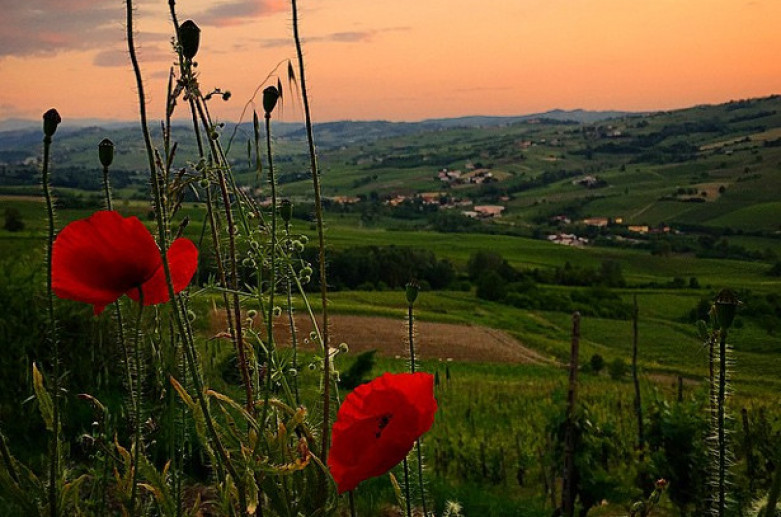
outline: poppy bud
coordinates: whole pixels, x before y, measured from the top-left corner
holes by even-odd
[[[730,328],[734,320],[739,301],[733,292],[728,289],[723,289],[717,296],[715,303],[716,320],[720,329],[725,330]]]
[[[194,58],[198,51],[200,40],[200,29],[192,20],[188,20],[180,25],[178,33],[179,42],[181,47],[183,56],[188,59],[192,60]]]
[[[406,284],[406,298],[409,305],[413,305],[416,300],[420,290],[420,288],[417,282],[412,281]]]
[[[99,159],[101,164],[104,168],[108,168],[112,164],[114,155],[114,145],[112,141],[108,138],[104,138],[99,144],[98,149]]]
[[[61,122],[62,120],[59,114],[56,109],[52,108],[46,112],[43,116],[43,131],[45,136],[49,137],[53,136],[56,131],[57,127]]]
[[[271,113],[274,109],[280,96],[279,90],[273,86],[269,86],[263,90],[263,105],[266,116],[270,116]]]
[[[280,204],[279,212],[284,222],[289,223],[292,217],[292,204],[288,199],[283,199]]]

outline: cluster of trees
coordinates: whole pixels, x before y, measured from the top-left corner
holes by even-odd
[[[742,318],[750,318],[772,336],[781,326],[781,296],[777,293],[758,294],[746,289],[737,291],[738,300],[742,300],[739,315],[734,324],[736,328],[741,328],[743,324]],[[695,307],[690,310],[684,319],[691,322],[695,322],[699,320],[709,321],[713,296],[700,298]]]
[[[52,175],[51,182],[54,187],[63,187],[93,191],[99,191],[102,187],[102,175],[97,165],[93,168],[59,165],[57,169],[57,173]],[[0,185],[30,185],[39,178],[40,172],[37,165],[21,165],[17,166],[7,166],[0,169]],[[134,172],[123,170],[111,170],[111,182],[113,188],[124,188],[130,185],[141,185],[145,183],[141,175]]]
[[[398,289],[403,287],[411,280],[417,280],[423,288],[442,289],[450,286],[456,279],[456,269],[448,259],[438,259],[433,252],[427,250],[392,245],[388,246],[369,246],[355,247],[342,250],[331,249],[328,253],[328,280],[333,290],[352,289],[366,290],[383,289]],[[303,258],[313,264],[313,268],[317,271],[318,257],[314,250],[306,249]]]
[[[618,263],[606,260],[597,268],[575,266],[568,262],[564,266],[546,270],[536,269],[519,271],[512,267],[499,253],[488,251],[480,251],[471,256],[467,267],[470,280],[476,285],[476,294],[479,298],[508,304],[518,308],[570,312],[576,309],[585,315],[621,319],[628,319],[631,315],[632,310],[631,306],[623,302],[619,296],[610,291],[610,287],[624,287],[626,283]],[[537,284],[549,284],[563,286],[586,287],[589,289],[575,289],[568,291],[544,288]]]

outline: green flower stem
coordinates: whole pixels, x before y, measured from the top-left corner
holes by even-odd
[[[354,491],[352,490],[351,489],[348,493],[349,506],[350,510],[350,516],[353,517],[357,517],[355,506],[354,495]]]
[[[409,303],[408,308],[408,335],[410,355],[410,369],[411,373],[415,373],[416,369],[416,364],[414,346],[414,324],[413,305]]]
[[[418,461],[417,465],[419,486],[421,493],[422,508],[424,516],[428,516],[424,485],[423,466],[421,439],[417,438],[415,445]],[[415,373],[416,365],[414,347],[414,318],[413,305],[411,302],[408,306],[408,336],[410,348],[410,367],[411,373]]]
[[[265,120],[266,138],[269,180],[272,197],[271,230],[271,258],[269,288],[269,299],[267,317],[267,351],[266,356],[267,360],[266,377],[266,388],[264,397],[263,414],[260,421],[262,426],[265,424],[269,403],[268,403],[272,385],[272,357],[275,347],[273,335],[273,321],[274,299],[276,278],[277,214],[276,183],[274,172],[271,139],[271,118],[270,113],[265,113]]]
[[[723,328],[720,332],[720,349],[718,398],[717,403],[718,445],[718,502],[717,513],[719,517],[723,517],[726,513],[726,447],[725,424],[726,375],[727,375],[726,358],[726,345],[727,331]]]
[[[165,277],[169,292],[170,303],[177,328],[185,341],[185,349],[188,363],[192,376],[197,398],[204,414],[207,428],[214,445],[226,468],[236,484],[242,515],[246,515],[246,491],[217,433],[205,399],[197,367],[197,361],[194,343],[191,335],[186,332],[183,320],[187,319],[183,309],[177,303],[177,298],[172,282],[170,268],[166,257],[167,249],[165,221],[161,210],[162,197],[156,172],[153,150],[149,133],[146,112],[146,101],[141,73],[135,50],[133,30],[133,5],[132,0],[126,0],[126,23],[128,48],[136,81],[140,118],[150,171],[156,208],[155,212],[158,230],[158,244],[160,249]],[[221,479],[223,474],[218,469]]]
[[[319,268],[323,323],[321,344],[324,352],[323,371],[323,417],[321,437],[321,450],[320,457],[324,463],[327,462],[330,431],[330,384],[331,378],[329,348],[329,329],[326,272],[324,227],[319,173],[313,135],[312,123],[307,89],[302,47],[299,32],[297,1],[291,0],[294,37],[296,48],[305,118],[305,122],[315,202],[315,210],[318,234]]]
[[[133,439],[134,445],[132,468],[132,479],[130,505],[130,517],[136,516],[136,505],[138,478],[138,472],[139,458],[141,446],[141,395],[142,371],[140,366],[141,360],[140,346],[141,324],[142,320],[144,303],[142,290],[139,286],[138,290],[139,296],[139,308],[134,330],[134,341],[133,346],[136,370],[135,396],[134,403],[134,418],[135,422]]]
[[[54,223],[55,215],[51,191],[49,176],[50,150],[52,141],[51,135],[45,134],[43,141],[43,151],[42,180],[47,212],[48,236],[46,251],[47,277],[47,312],[49,328],[49,339],[53,348],[53,377],[52,381],[53,415],[53,434],[52,438],[49,477],[49,504],[51,517],[57,517],[59,458],[60,453],[59,442],[60,415],[59,406],[59,364],[60,358],[57,325],[54,312],[54,297],[52,287],[52,253],[55,234]]]
[[[407,517],[412,517],[411,502],[411,498],[409,477],[409,470],[408,461],[406,456],[403,461],[404,485],[405,492],[406,512]]]
[[[113,205],[110,187],[109,176],[109,167],[104,165],[103,170],[103,179],[104,195],[106,203],[107,210],[113,210]]]
[[[292,362],[292,367],[296,374],[293,378],[293,385],[295,396],[296,405],[300,407],[300,398],[297,375],[298,371],[298,357],[297,334],[292,303],[292,285],[289,277],[286,276],[285,283],[286,283],[287,305],[287,310],[291,334]],[[285,225],[285,233],[287,241],[290,242],[290,224],[286,220]],[[295,274],[295,272],[291,270],[291,274]]]
[[[133,388],[132,377],[130,367],[130,359],[128,350],[126,346],[124,332],[124,326],[120,303],[117,299],[113,304],[117,326],[117,338],[124,360],[124,368],[126,376],[126,382],[128,391],[130,395],[130,403],[131,407],[136,407],[135,394]],[[113,203],[109,179],[109,167],[104,165],[103,172],[103,183],[106,206],[108,210],[113,210]]]

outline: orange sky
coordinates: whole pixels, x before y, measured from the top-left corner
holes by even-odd
[[[299,0],[314,121],[345,119],[415,120],[470,115],[518,115],[560,108],[658,110],[781,93],[781,32],[777,28],[781,12],[780,0],[498,0]],[[135,81],[125,52],[123,3],[88,0],[40,0],[21,2],[3,0],[0,29],[0,118],[37,118],[50,107],[56,107],[65,118],[136,119]],[[179,0],[179,19],[193,18],[203,29],[199,61],[203,89],[218,86],[232,91],[232,100],[214,104],[213,111],[222,119],[235,121],[254,90],[280,61],[296,57],[291,39],[290,4],[284,0]],[[140,54],[150,100],[150,118],[161,118],[164,97],[164,79],[173,56],[170,51],[170,26],[166,0],[143,0],[137,5]],[[288,103],[283,118],[297,121],[301,113]]]

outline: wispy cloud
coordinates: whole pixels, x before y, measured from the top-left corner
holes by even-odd
[[[122,67],[129,66],[130,62],[127,50],[109,49],[98,52],[93,59],[93,65],[100,67]],[[146,62],[156,62],[170,60],[173,62],[174,56],[172,52],[165,52],[157,47],[153,46],[145,46],[138,49],[139,58]]]
[[[268,16],[288,10],[290,6],[283,0],[232,0],[230,1],[216,4],[196,15],[192,18],[200,25],[222,27],[242,24],[250,22],[259,17]]]
[[[121,45],[125,38],[123,23],[125,15],[122,2],[96,2],[92,0],[38,0],[3,2],[0,20],[0,58],[10,56],[53,55],[64,51],[112,48]],[[159,40],[161,35],[145,34]]]
[[[376,36],[382,33],[406,31],[410,29],[409,27],[395,27],[389,28],[361,31],[355,31],[335,32],[319,36],[303,38],[303,43],[365,43],[373,41]],[[292,41],[288,38],[278,38],[276,39],[264,39],[259,42],[263,47],[279,47],[292,45]]]

